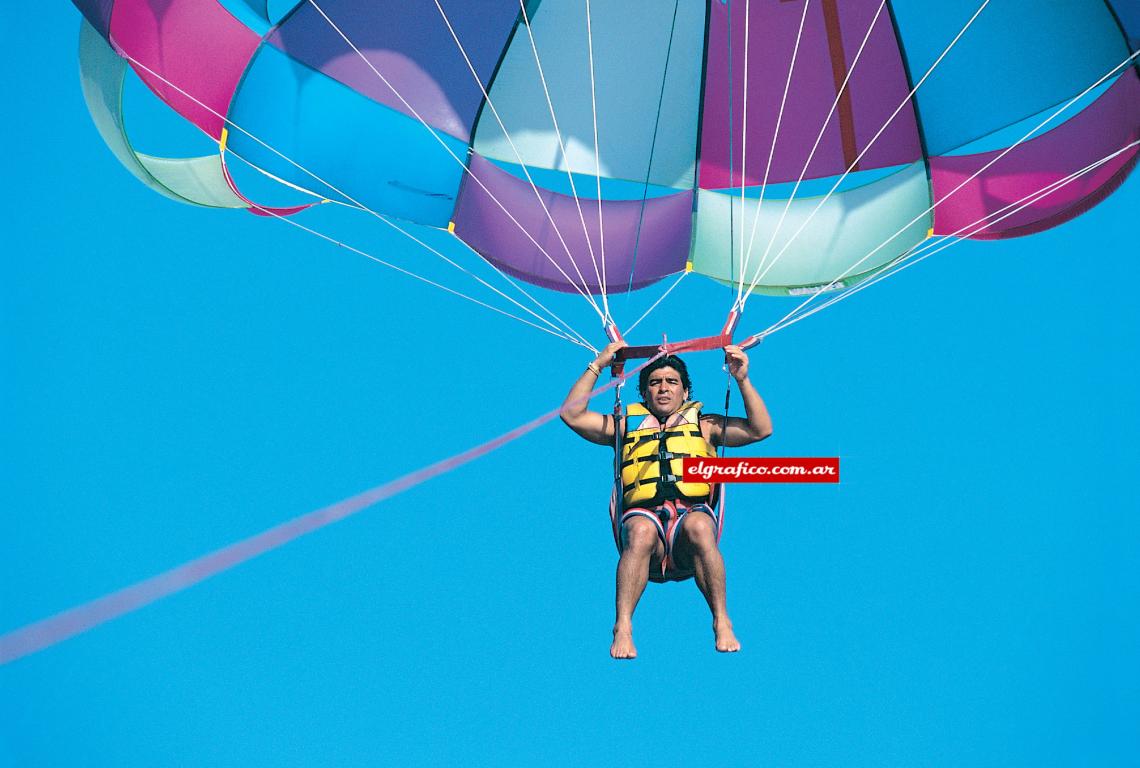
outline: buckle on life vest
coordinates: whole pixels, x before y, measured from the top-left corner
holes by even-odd
[[[622,485],[626,489],[636,486],[650,485],[659,483],[670,484],[675,484],[683,481],[683,477],[670,474],[651,478],[638,479],[629,485]]]
[[[666,452],[628,459],[620,463],[623,468],[639,463],[669,461],[678,459],[693,458],[700,458],[696,454],[668,452]]]

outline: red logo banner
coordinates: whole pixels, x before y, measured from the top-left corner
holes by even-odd
[[[683,478],[685,482],[704,482],[713,483],[736,482],[779,483],[839,483],[839,457],[741,457],[736,458],[687,458],[683,460]]]

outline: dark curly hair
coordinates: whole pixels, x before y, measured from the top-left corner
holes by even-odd
[[[692,397],[691,381],[685,363],[678,357],[674,355],[666,355],[650,364],[640,371],[639,378],[639,392],[643,399],[646,393],[650,375],[655,371],[665,367],[674,368],[679,374],[683,388],[688,391],[690,401]]]

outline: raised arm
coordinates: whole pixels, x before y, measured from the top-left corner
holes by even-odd
[[[613,363],[615,352],[626,345],[625,341],[611,343],[604,348],[574,383],[563,404],[560,415],[563,421],[576,433],[585,439],[597,444],[606,445],[612,443],[614,436],[613,419],[608,415],[587,409],[589,396],[597,382],[602,370]]]
[[[714,415],[705,415],[702,421],[708,424],[708,432],[714,445],[723,445],[729,447],[737,447],[750,444],[764,439],[772,434],[772,422],[765,403],[749,379],[749,362],[747,354],[738,345],[725,346],[726,363],[730,373],[737,382],[744,405],[746,418],[730,417],[726,421],[723,417]]]

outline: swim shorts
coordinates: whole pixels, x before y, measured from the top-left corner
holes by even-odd
[[[675,542],[685,516],[690,513],[697,512],[708,514],[714,521],[717,541],[719,542],[723,524],[718,510],[703,502],[688,504],[682,501],[667,501],[655,508],[634,507],[626,510],[621,514],[620,520],[615,520],[615,539],[620,553],[627,543],[626,521],[635,516],[645,517],[655,524],[660,539],[664,545],[664,554],[659,573],[651,570],[649,578],[655,582],[678,581],[690,578],[695,574],[692,569],[680,569],[674,561],[673,553]]]

